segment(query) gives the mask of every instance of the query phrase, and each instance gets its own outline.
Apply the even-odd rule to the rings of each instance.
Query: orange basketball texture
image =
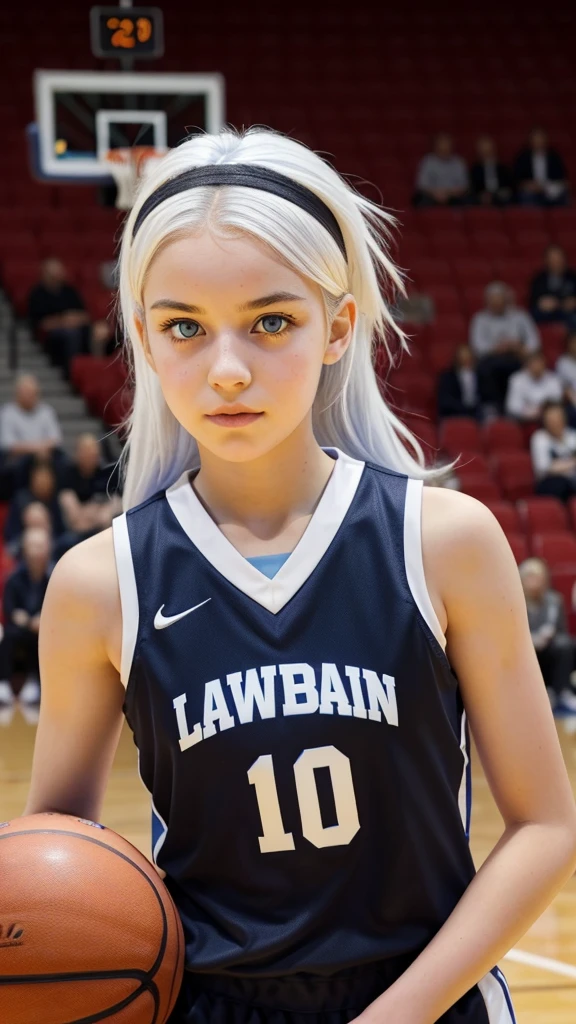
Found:
[[[19,818],[0,825],[0,1021],[4,1024],[75,1024],[85,1021],[113,1024],[165,1024],[177,998],[183,975],[184,942],[181,923],[171,896],[152,864],[133,846],[112,830],[73,816],[48,812]]]

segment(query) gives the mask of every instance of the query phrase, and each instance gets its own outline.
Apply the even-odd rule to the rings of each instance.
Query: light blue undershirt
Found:
[[[279,554],[256,556],[245,559],[249,562],[262,573],[269,578],[273,578],[290,556],[290,552]]]

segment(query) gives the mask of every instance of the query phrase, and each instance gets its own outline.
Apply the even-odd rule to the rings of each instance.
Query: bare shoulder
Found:
[[[63,615],[77,635],[91,638],[102,643],[112,664],[119,669],[121,645],[121,605],[114,549],[112,528],[108,528],[81,542],[70,549],[59,559],[51,575],[43,609],[43,618],[47,618],[49,614]]]
[[[445,553],[450,550],[462,552],[463,548],[469,548],[470,552],[486,543],[495,542],[504,538],[500,525],[491,511],[477,499],[452,489],[439,487],[424,487],[422,509],[422,531],[424,544],[440,545]]]
[[[519,580],[516,562],[502,528],[491,511],[478,500],[459,492],[437,487],[424,487],[422,509],[422,547],[425,576],[431,599],[441,623],[445,626],[449,612],[494,593],[494,588],[507,589],[518,595]]]

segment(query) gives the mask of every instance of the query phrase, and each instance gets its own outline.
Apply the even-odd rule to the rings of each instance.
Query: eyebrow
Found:
[[[237,307],[237,312],[246,312],[252,310],[263,308],[278,302],[295,301],[306,301],[305,297],[284,291],[280,291],[247,302]],[[170,309],[200,315],[206,315],[207,311],[199,306],[188,304],[167,298],[162,298],[152,304],[151,309]]]

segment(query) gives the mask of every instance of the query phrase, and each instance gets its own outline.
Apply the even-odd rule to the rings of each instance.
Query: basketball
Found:
[[[171,897],[155,869],[135,847],[113,831],[96,823],[63,814],[47,813],[18,818],[0,825],[0,1020],[16,1024],[68,1024],[85,1019],[128,1024],[164,1024],[171,1012],[182,981],[184,947],[181,923]]]

